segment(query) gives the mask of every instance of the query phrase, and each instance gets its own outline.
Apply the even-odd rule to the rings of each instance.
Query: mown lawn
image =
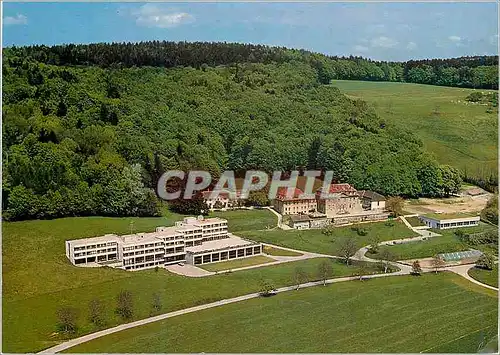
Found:
[[[418,217],[406,217],[406,219],[411,226],[416,227],[421,226],[425,226],[425,222],[424,224]]]
[[[479,226],[475,227],[459,228],[442,230],[430,229],[432,231],[443,235],[444,236],[454,236],[456,231],[460,230],[466,234],[480,233],[485,232],[492,232],[498,235],[498,227],[483,222],[479,222]],[[490,254],[498,255],[498,243],[491,243],[493,244],[488,244],[470,245],[471,248],[477,249],[483,252],[492,253]]]
[[[397,260],[403,260],[421,258],[432,257],[436,254],[469,250],[469,246],[463,243],[454,235],[449,235],[445,236],[433,237],[423,241],[417,241],[401,244],[386,246],[380,246],[377,253],[366,252],[368,257],[376,259],[380,259],[383,251],[387,249],[394,254]]]
[[[252,230],[261,230],[276,227],[277,223],[277,217],[273,213],[266,209],[259,209],[247,210],[241,209],[243,210],[231,210],[222,212],[218,211],[212,212],[209,217],[217,217],[226,218],[228,221],[228,227],[231,232],[235,233],[239,231]]]
[[[239,234],[249,239],[295,249],[332,255],[339,255],[341,247],[345,240],[352,237],[359,248],[369,244],[374,236],[378,237],[381,241],[388,240],[406,238],[417,236],[417,234],[409,229],[401,221],[394,221],[391,223],[381,222],[360,224],[358,226],[366,231],[367,235],[360,235],[350,226],[340,227],[331,229],[331,234],[326,236],[321,229],[307,230],[282,230],[260,231],[245,231]]]
[[[361,98],[374,106],[378,115],[389,123],[408,129],[421,139],[426,150],[435,154],[439,162],[443,164],[448,164],[467,171],[468,175],[480,175],[485,177],[497,173],[498,165],[498,111],[487,113],[487,106],[471,104],[466,104],[465,98],[475,90],[408,83],[397,83],[335,80],[332,84],[351,97]]]
[[[277,248],[265,245],[263,249],[263,252],[269,255],[278,256],[291,256],[291,257],[304,255],[301,253],[279,248]]]
[[[490,245],[469,245],[461,241],[462,240],[453,233],[458,229],[438,230],[437,229],[432,231],[443,235],[436,237],[432,237],[422,241],[418,241],[401,244],[386,246],[380,246],[378,253],[372,253],[368,252],[367,256],[375,259],[379,259],[382,252],[386,249],[390,251],[396,256],[397,260],[401,260],[421,258],[432,257],[440,253],[445,253],[463,251],[468,250],[472,248],[484,251],[492,249]],[[496,228],[484,223],[480,223],[479,227],[463,228],[459,228],[465,233],[477,233],[488,230],[496,231]]]
[[[220,262],[209,264],[199,266],[199,267],[208,271],[213,271],[211,272],[240,268],[248,266],[260,265],[263,264],[276,261],[277,260],[261,255],[256,256],[245,258]]]
[[[102,235],[108,233],[127,234],[130,230],[130,220],[135,231],[150,231],[161,225],[170,225],[180,217],[174,214],[170,217],[148,218],[105,218],[101,217],[73,218],[40,221],[4,222],[2,239],[3,291],[2,297],[3,323],[3,352],[35,352],[54,345],[60,341],[61,336],[55,333],[57,329],[56,309],[63,306],[75,307],[79,311],[77,336],[97,330],[88,322],[88,303],[95,298],[100,299],[105,305],[106,327],[122,322],[114,312],[117,294],[122,290],[129,290],[133,293],[134,311],[134,320],[150,316],[153,294],[159,293],[164,312],[258,291],[264,278],[271,280],[277,287],[294,283],[294,269],[299,266],[306,270],[310,279],[316,278],[318,266],[322,259],[314,259],[201,278],[190,278],[171,274],[162,269],[158,273],[153,270],[130,272],[108,268],[84,268],[72,266],[65,256],[64,240]],[[333,276],[356,275],[360,269],[356,266],[346,266],[338,262],[334,262]],[[250,211],[245,211],[246,215],[251,218]]]
[[[493,269],[494,270],[487,270],[479,268],[476,267],[469,270],[469,275],[475,279],[481,282],[494,287],[498,287],[498,264],[496,264]]]
[[[259,298],[181,316],[120,332],[74,347],[68,352],[159,353],[276,353],[345,353],[400,352],[411,353],[445,351],[462,352],[476,352],[480,341],[476,335],[481,328],[486,339],[494,337],[497,327],[497,298],[496,293],[471,284],[458,276],[450,273],[437,273],[416,277],[408,276],[392,277],[362,281],[354,281],[287,292],[268,298]]]

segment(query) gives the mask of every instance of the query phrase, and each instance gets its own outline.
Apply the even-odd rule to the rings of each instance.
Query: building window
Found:
[[[210,254],[206,255],[203,255],[203,263],[209,263],[211,262],[210,255]]]

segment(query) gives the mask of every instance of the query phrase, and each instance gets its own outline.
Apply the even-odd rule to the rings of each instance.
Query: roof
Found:
[[[290,217],[291,221],[295,223],[298,222],[308,222],[310,221],[310,217],[307,215],[291,215]]]
[[[474,196],[479,195],[484,193],[484,191],[482,189],[478,188],[474,188],[470,189],[466,191],[468,195]]]
[[[385,201],[386,199],[384,196],[376,192],[368,190],[361,190],[359,191],[358,192],[359,196],[365,198],[369,199],[373,201]]]
[[[163,241],[159,238],[159,237],[158,233],[154,232],[152,233],[142,233],[127,235],[123,235],[119,237],[122,239],[124,245],[143,243],[155,243]]]
[[[445,253],[438,254],[438,257],[446,261],[460,260],[464,259],[475,258],[479,258],[483,254],[481,251],[477,250],[468,250],[468,251]]]
[[[98,243],[118,242],[120,241],[118,236],[114,234],[107,234],[103,236],[102,236],[72,240],[68,240],[67,242],[68,242],[73,246],[84,245]]]
[[[293,189],[293,193],[292,197],[287,197],[287,192],[288,194],[289,188],[287,187],[278,187],[276,197],[276,199],[284,200],[305,199],[314,199],[314,195],[308,196],[300,196],[304,194],[302,190],[298,188]]]
[[[258,244],[258,243],[251,241],[235,236],[229,233],[229,237],[221,239],[210,241],[202,242],[204,244],[185,248],[186,252],[193,253],[207,252],[236,247],[245,246],[249,246]]]
[[[442,220],[461,219],[468,219],[473,218],[475,217],[480,218],[478,214],[476,213],[431,213],[420,216],[423,217],[430,218],[436,220]]]
[[[343,183],[339,184],[330,184],[328,188],[328,193],[336,193],[353,192],[357,192],[357,190],[349,184],[347,183]],[[323,188],[319,189],[322,190],[322,189]]]

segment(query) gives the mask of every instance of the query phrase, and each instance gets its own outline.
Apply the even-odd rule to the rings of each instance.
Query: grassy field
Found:
[[[469,175],[478,175],[487,176],[491,173],[496,174],[498,163],[498,136],[498,112],[486,113],[487,107],[473,104],[466,104],[465,97],[475,90],[467,89],[435,86],[407,83],[369,82],[361,81],[345,81],[335,80],[332,84],[350,96],[362,99],[372,104],[379,116],[389,123],[408,129],[415,133],[422,141],[426,150],[435,154],[440,163],[454,166],[467,171]]]
[[[497,319],[497,298],[495,292],[474,285],[451,273],[437,273],[418,277],[406,276],[340,283],[325,287],[321,286],[284,293],[270,298],[255,299],[202,311],[131,329],[85,343],[68,351],[75,352],[106,352],[209,353],[274,353],[278,352],[295,353],[328,353],[401,352],[410,353],[443,351],[474,352],[478,349],[478,338],[473,336],[481,328],[488,339],[496,335]]]
[[[421,226],[425,226],[425,222],[424,224],[418,217],[406,217],[406,219],[411,226],[416,227]]]
[[[228,221],[228,227],[231,232],[235,233],[239,231],[250,230],[264,230],[270,228],[276,227],[277,223],[277,217],[273,213],[266,209],[254,209],[252,210],[233,210],[222,212],[217,211],[210,214],[210,217],[217,217],[226,218]]]
[[[350,237],[354,238],[356,244],[360,247],[370,244],[371,239],[376,235],[381,241],[412,237],[418,235],[409,229],[401,221],[394,221],[392,226],[388,225],[384,222],[368,223],[359,225],[366,230],[367,235],[361,236],[349,226],[344,227],[332,228],[332,235],[324,235],[321,229],[309,230],[283,230],[261,231],[245,231],[240,234],[247,238],[276,245],[295,249],[332,255],[338,255],[340,247],[345,240]]]
[[[259,265],[275,261],[276,260],[262,255],[258,255],[260,256],[256,256],[228,261],[209,264],[199,266],[199,267],[208,271],[213,271],[211,272],[240,268],[248,266]]]
[[[496,264],[493,269],[492,271],[478,268],[474,268],[470,270],[469,271],[469,275],[475,279],[483,283],[487,284],[491,286],[498,287],[498,264]]]
[[[263,251],[266,254],[276,256],[291,256],[291,257],[304,255],[300,253],[292,251],[279,248],[277,248],[269,246],[264,246]]]
[[[397,260],[403,260],[420,258],[431,257],[439,253],[455,252],[468,250],[470,247],[463,243],[454,235],[443,236],[430,238],[424,241],[418,241],[402,244],[386,246],[380,246],[378,253],[366,252],[368,257],[376,259],[380,259],[383,251],[387,249],[395,255]]]
[[[483,222],[479,222],[479,225],[476,227],[462,228],[458,228],[462,231],[467,234],[477,233],[489,231],[494,232],[496,235],[498,232],[498,227]],[[498,255],[498,244],[494,244],[474,245],[470,245],[470,247],[476,249],[496,255]],[[443,235],[444,236],[454,236],[454,234],[459,229],[448,229],[444,230],[430,229],[432,231]]]
[[[443,253],[463,251],[473,248],[478,249],[483,251],[490,250],[490,246],[478,245],[469,245],[461,241],[454,233],[455,229],[450,229],[448,230],[433,230],[437,233],[442,234],[442,236],[434,237],[429,238],[423,241],[418,241],[402,244],[386,246],[380,246],[378,253],[372,253],[368,252],[367,256],[375,259],[379,259],[381,254],[384,249],[388,249],[396,256],[398,260],[403,260],[420,258],[431,257],[439,253]],[[475,233],[487,230],[496,230],[496,228],[484,223],[480,223],[479,227],[461,228],[465,233]]]
[[[3,352],[33,352],[58,344],[61,335],[55,334],[57,327],[56,310],[62,306],[76,307],[79,311],[77,336],[98,330],[88,321],[88,303],[97,297],[105,304],[106,327],[122,322],[114,312],[117,294],[122,290],[132,290],[134,306],[134,319],[149,317],[154,293],[159,293],[164,311],[180,309],[221,299],[258,291],[263,279],[270,279],[277,287],[292,284],[295,267],[300,266],[308,272],[310,279],[316,278],[318,266],[322,260],[314,259],[201,278],[189,278],[169,273],[164,270],[157,272],[153,270],[130,272],[108,268],[83,268],[72,266],[65,256],[64,240],[112,233],[125,234],[130,231],[130,222],[133,221],[134,231],[152,231],[156,226],[171,224],[180,217],[172,214],[168,217],[150,218],[108,218],[96,217],[14,222],[4,222],[2,239],[3,291],[2,297],[3,323]],[[348,267],[338,262],[334,262],[333,276],[357,275],[360,270],[357,266]],[[247,219],[254,220],[252,211],[238,211],[244,213],[247,218],[240,218],[247,223]],[[230,220],[229,229],[238,226]]]

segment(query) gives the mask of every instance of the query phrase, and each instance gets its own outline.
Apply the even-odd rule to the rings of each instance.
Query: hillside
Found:
[[[337,181],[348,181],[358,188],[376,190],[386,195],[429,196],[447,194],[461,184],[458,172],[446,166],[442,166],[422,151],[422,144],[416,137],[381,118],[364,101],[349,99],[336,88],[319,83],[317,71],[309,65],[299,62],[276,64],[250,64],[199,68],[133,68],[67,67],[48,65],[31,60],[11,58],[4,66],[3,154],[4,170],[3,189],[5,217],[13,219],[34,218],[48,218],[71,215],[157,215],[158,209],[153,190],[162,171],[173,169],[207,169],[215,176],[226,169],[240,170],[255,169],[288,171],[298,167],[333,170]]]
[[[353,99],[363,99],[372,105],[379,116],[394,125],[412,132],[421,139],[425,150],[433,153],[441,164],[447,164],[457,167],[466,175],[472,177],[482,177],[486,179],[492,179],[495,186],[498,166],[498,109],[484,103],[467,102],[467,96],[479,90],[443,87],[405,83],[380,83],[336,80],[331,83]]]

